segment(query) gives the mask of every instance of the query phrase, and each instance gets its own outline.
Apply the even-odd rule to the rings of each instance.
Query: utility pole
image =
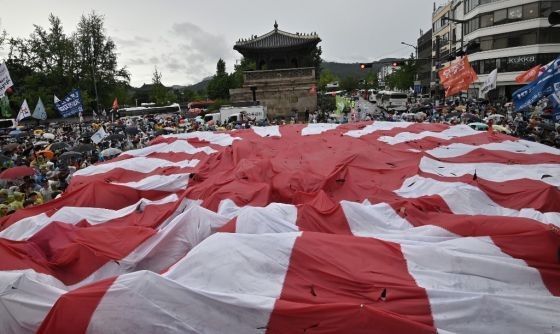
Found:
[[[92,35],[90,40],[91,44],[91,57],[92,65],[91,63],[92,69],[92,73],[94,88],[96,104],[96,112],[99,116],[100,109],[99,111],[99,103],[97,86],[95,73],[96,73],[95,53],[94,50],[94,39]]]

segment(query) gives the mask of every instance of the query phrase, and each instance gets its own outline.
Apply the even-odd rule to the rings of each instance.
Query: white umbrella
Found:
[[[49,140],[53,140],[55,139],[55,135],[51,133],[43,133],[42,137]]]
[[[48,142],[44,141],[40,141],[35,143],[34,144],[35,147],[40,146],[45,146],[49,144]]]
[[[115,156],[123,152],[119,149],[115,148],[109,148],[104,150],[101,153],[102,156],[106,157]]]

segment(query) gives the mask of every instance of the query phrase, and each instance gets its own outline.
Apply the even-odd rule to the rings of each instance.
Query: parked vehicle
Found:
[[[378,105],[387,110],[403,109],[402,110],[406,109],[407,102],[408,96],[404,93],[395,92],[391,91],[380,91],[376,96],[376,100]]]
[[[241,121],[250,120],[257,122],[266,119],[267,116],[265,107],[261,105],[258,106],[236,107],[227,106],[220,108],[220,123],[224,124]]]

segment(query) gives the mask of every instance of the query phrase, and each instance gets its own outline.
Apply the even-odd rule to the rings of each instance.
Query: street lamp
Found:
[[[414,45],[404,42],[401,42],[402,46],[403,45],[409,46],[415,49],[416,57],[417,60],[418,58],[418,47]]]

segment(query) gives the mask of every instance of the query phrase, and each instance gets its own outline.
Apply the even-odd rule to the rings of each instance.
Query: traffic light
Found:
[[[363,70],[368,68],[372,68],[372,65],[374,64],[370,63],[361,63],[360,65],[360,69]]]
[[[397,68],[404,65],[406,63],[403,61],[393,61],[391,65],[393,69]]]

